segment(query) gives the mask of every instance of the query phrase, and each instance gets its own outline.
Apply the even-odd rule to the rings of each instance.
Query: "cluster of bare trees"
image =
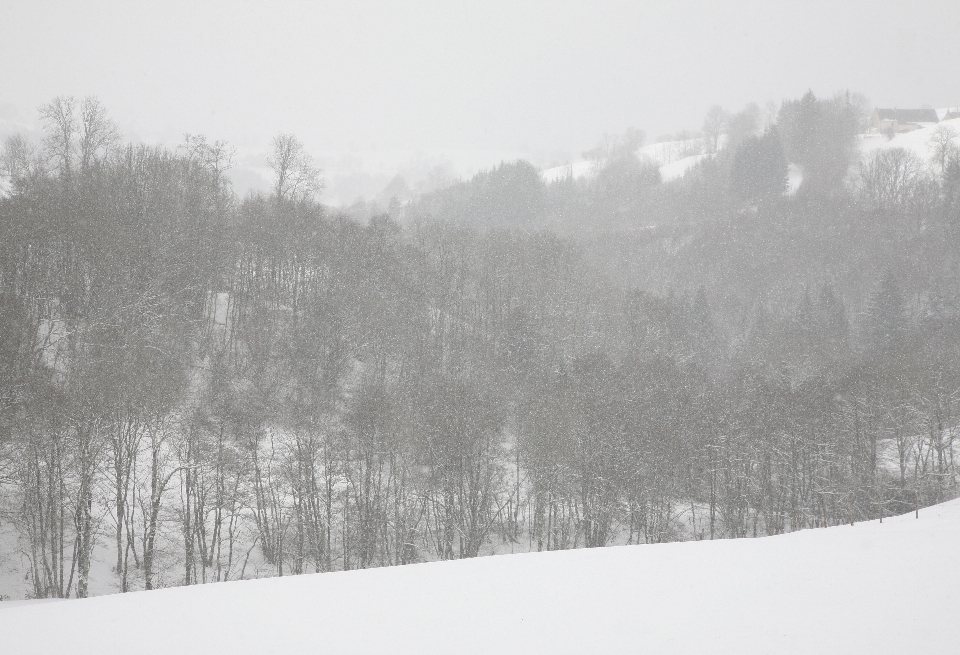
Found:
[[[386,215],[361,224],[319,205],[320,176],[298,140],[283,134],[274,143],[275,188],[271,194],[236,199],[225,176],[233,151],[225,144],[190,135],[178,150],[124,145],[97,101],[58,99],[40,111],[48,129],[42,145],[14,138],[4,147],[4,172],[12,184],[0,207],[0,527],[13,533],[32,596],[86,596],[94,588],[124,590],[478,556],[482,553],[770,534],[905,511],[955,495],[960,369],[957,299],[888,275],[872,277],[869,299],[847,301],[829,285],[781,290],[776,303],[712,273],[710,289],[676,278],[678,291],[656,294],[620,280],[580,245],[549,232],[513,229],[554,210],[557,194],[588,208],[598,189],[545,189],[526,164],[506,165],[421,205],[439,213],[403,227]],[[724,242],[704,227],[691,248]],[[466,216],[448,209],[493,201]],[[709,222],[710,229],[744,229],[743,224]],[[760,241],[754,255],[777,249],[776,242]],[[497,226],[492,230],[469,224],[479,216]],[[791,213],[789,205],[765,205],[763,211]],[[930,279],[941,284],[951,275],[938,270]]]
[[[922,228],[925,219],[935,212],[940,199],[939,179],[956,177],[955,169],[960,165],[960,135],[948,125],[939,125],[930,139],[931,161],[926,162],[914,152],[901,148],[879,149],[860,163],[858,186],[863,200],[879,213],[917,217],[916,227]]]

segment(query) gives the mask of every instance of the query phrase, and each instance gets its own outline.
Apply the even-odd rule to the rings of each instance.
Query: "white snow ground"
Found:
[[[594,161],[587,160],[547,169],[541,172],[541,177],[545,183],[551,183],[571,177],[574,179],[579,179],[585,177],[591,177],[597,172],[597,163]]]
[[[714,155],[705,153],[709,146],[708,141],[702,137],[683,140],[661,142],[643,146],[636,151],[637,156],[642,160],[654,162],[658,165],[663,183],[681,178],[700,161]],[[572,177],[573,179],[590,178],[599,171],[598,161],[584,160],[574,163],[542,170],[541,177],[545,183],[550,183]],[[726,135],[721,135],[717,146],[722,149],[727,141]]]
[[[954,130],[957,135],[955,142],[960,146],[960,119],[953,119],[937,124],[926,124],[920,129],[897,135],[891,139],[881,134],[860,134],[859,146],[863,156],[868,156],[879,149],[903,148],[916,154],[924,163],[931,165],[932,146],[930,140],[937,125],[944,125]],[[651,159],[659,164],[662,181],[667,182],[681,178],[698,163],[712,154],[688,154],[700,147],[706,147],[697,139],[685,141],[675,141],[648,145],[638,150],[638,156]],[[574,164],[547,169],[541,172],[542,179],[548,183],[569,177],[576,179],[592,177],[598,170],[594,161],[581,161]],[[787,195],[795,194],[803,180],[802,170],[796,164],[790,164]],[[938,109],[938,115],[946,115],[947,109]]]
[[[884,149],[901,148],[910,151],[929,164],[933,150],[930,140],[938,126],[945,126],[953,130],[957,134],[953,142],[960,146],[960,119],[952,119],[936,124],[928,124],[920,129],[896,135],[891,139],[881,134],[870,134],[861,136],[860,144],[861,152],[866,156],[877,150]]]
[[[709,154],[699,154],[686,157],[660,166],[660,173],[662,182],[668,182],[673,180],[682,178],[688,170],[704,159],[713,156]]]
[[[960,534],[960,499],[896,518],[765,538],[637,546],[489,557],[480,559],[177,588],[35,605],[19,605],[0,611],[0,651],[5,653],[142,654],[386,653],[423,655],[461,653],[583,654],[587,653],[848,654],[960,653],[960,565],[956,557]]]
[[[784,193],[787,195],[792,195],[796,193],[803,181],[803,173],[801,168],[797,165],[792,163],[788,165],[788,173],[787,188]]]

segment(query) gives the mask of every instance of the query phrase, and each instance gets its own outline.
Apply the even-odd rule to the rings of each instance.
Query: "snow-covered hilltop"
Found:
[[[933,157],[934,141],[934,135],[939,130],[951,130],[955,133],[954,140],[960,146],[960,118],[954,118],[931,124],[925,124],[918,129],[889,136],[881,133],[875,133],[861,135],[861,150],[863,154],[868,155],[876,151],[885,149],[902,148],[915,154],[925,163],[930,163]]]
[[[635,152],[640,160],[654,163],[659,168],[662,181],[670,181],[681,177],[698,162],[711,156],[707,139],[700,137],[696,138],[659,142],[641,147]],[[578,179],[592,177],[601,167],[600,163],[592,160],[583,160],[575,163],[546,169],[541,172],[542,179],[548,183],[568,178]],[[722,148],[724,139],[721,137],[719,144]]]
[[[955,144],[960,145],[960,118],[956,118],[957,110],[946,108],[930,109],[931,117],[936,117],[939,122],[928,121],[909,125],[909,129],[901,127],[901,131],[887,133],[875,128],[859,136],[860,153],[863,158],[869,157],[878,151],[901,148],[914,154],[926,165],[932,165],[935,137],[938,132],[953,131]],[[703,137],[655,143],[641,147],[635,152],[640,160],[654,163],[659,169],[662,182],[667,182],[681,178],[698,163],[713,156],[708,139]],[[578,179],[593,177],[602,166],[599,161],[583,160],[575,163],[546,169],[541,172],[542,179],[548,183],[568,178]],[[800,167],[791,161],[787,194],[796,193],[803,179],[803,175]],[[718,141],[718,149],[723,149],[728,135],[722,135]]]
[[[960,538],[960,499],[899,517],[765,538],[678,543],[503,556],[389,568],[215,584],[13,607],[0,610],[0,650],[11,653],[97,655],[118,653],[243,654],[328,652],[341,654],[540,653],[704,653],[748,655],[754,653],[887,654],[956,652],[960,641],[954,626],[960,610],[960,568],[953,557]]]

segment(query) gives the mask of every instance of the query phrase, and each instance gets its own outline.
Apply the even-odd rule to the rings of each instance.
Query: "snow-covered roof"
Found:
[[[901,123],[937,123],[939,119],[936,109],[931,108],[909,109],[895,109],[877,108],[876,111],[880,120],[894,120]]]

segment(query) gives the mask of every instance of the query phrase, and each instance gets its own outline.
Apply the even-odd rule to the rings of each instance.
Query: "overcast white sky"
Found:
[[[278,1],[270,2],[163,0],[148,2],[0,0],[0,111],[35,119],[35,108],[57,95],[98,95],[129,137],[176,143],[184,132],[201,133],[255,150],[267,148],[271,136],[281,131],[296,133],[312,152],[443,151],[529,152],[542,158],[551,153],[580,153],[603,135],[638,126],[651,137],[683,129],[699,129],[706,109],[715,102],[736,110],[746,103],[797,97],[810,87],[820,96],[850,87],[880,106],[960,105],[960,2],[949,0],[904,3],[873,1],[709,2],[451,2]]]

